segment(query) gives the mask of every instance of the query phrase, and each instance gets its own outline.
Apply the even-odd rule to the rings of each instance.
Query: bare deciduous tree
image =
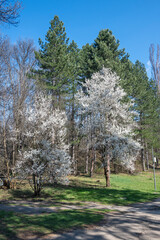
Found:
[[[10,187],[11,179],[14,179],[14,173],[12,170],[15,165],[17,158],[18,151],[21,149],[22,137],[22,133],[24,130],[23,117],[19,113],[20,111],[24,111],[31,100],[34,93],[34,80],[28,78],[28,74],[35,63],[33,42],[29,40],[25,41],[22,40],[17,42],[18,43],[13,46],[10,44],[8,39],[1,39],[0,44],[1,53],[0,58],[0,63],[2,62],[0,70],[0,85],[1,89],[0,94],[0,135],[1,139],[0,144],[0,157],[1,165],[3,165],[3,171],[0,172],[7,180],[8,187]]]
[[[21,7],[21,5],[19,1],[7,0],[0,0],[0,23],[5,23],[15,25],[19,24],[18,23],[19,14]]]
[[[160,92],[160,45],[158,44],[157,43],[157,48],[156,50],[154,45],[155,44],[151,44],[149,50],[149,57],[152,69],[153,76],[156,84],[158,88],[158,92]],[[155,52],[156,51],[156,54]]]

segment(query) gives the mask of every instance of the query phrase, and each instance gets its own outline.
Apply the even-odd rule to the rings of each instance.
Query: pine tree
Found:
[[[65,29],[63,25],[63,22],[59,20],[58,16],[55,16],[53,20],[51,21],[51,25],[46,35],[44,44],[40,38],[39,42],[41,49],[35,53],[37,61],[38,61],[39,69],[34,71],[35,77],[38,77],[38,81],[41,86],[42,87],[47,90],[48,94],[52,94],[53,99],[53,103],[55,107],[59,107],[61,109],[65,109],[68,117],[68,141],[70,144],[70,154],[72,159],[74,171],[76,175],[75,145],[76,139],[76,127],[75,120],[76,116],[75,97],[80,80],[79,77],[79,73],[80,69],[79,64],[79,50],[76,43],[73,40],[69,45],[69,40],[66,36]]]
[[[83,79],[88,78],[86,79],[91,78],[92,74],[102,69],[102,67],[110,68],[112,71],[116,72],[118,76],[120,76],[121,80],[123,80],[131,76],[130,75],[129,73],[132,66],[131,62],[129,60],[129,55],[125,53],[125,49],[119,49],[119,44],[120,46],[119,40],[117,40],[109,29],[105,29],[100,31],[98,36],[91,45],[87,44],[82,48],[81,52],[82,66],[81,64],[82,70],[82,77]]]
[[[138,61],[134,64],[129,60],[129,55],[125,53],[125,49],[119,49],[120,45],[119,40],[116,40],[111,31],[107,29],[100,31],[98,36],[92,45],[86,44],[82,49],[80,53],[82,62],[81,66],[82,72],[81,77],[85,82],[85,78],[91,78],[92,74],[99,71],[104,67],[108,67],[117,74],[120,78],[120,84],[127,94],[124,100],[126,101],[130,101],[130,99],[134,99],[135,103],[134,105],[134,109],[137,113],[137,121],[139,125],[139,129],[137,132],[137,138],[141,138],[141,145],[144,147],[141,151],[141,157],[142,167],[145,171],[145,164],[144,151],[147,145],[150,149],[153,146],[158,146],[159,142],[159,138],[157,133],[159,133],[159,110],[158,106],[159,102],[155,87],[156,87],[152,81],[149,81],[144,64],[143,64]]]
[[[136,120],[139,125],[139,128],[137,132],[137,138],[138,136],[141,140],[141,144],[143,147],[141,150],[141,157],[142,169],[145,171],[146,168],[144,152],[145,148],[148,153],[148,149],[146,149],[146,146],[150,146],[150,148],[157,145],[159,141],[157,135],[159,118],[158,109],[159,101],[156,95],[156,90],[152,81],[149,81],[146,70],[144,64],[143,64],[137,60],[135,64],[133,65],[132,70],[132,80],[128,81],[128,84],[124,85],[123,87],[124,89],[127,93],[130,98],[134,99],[135,104],[134,105],[134,109],[137,113],[137,118]],[[149,165],[147,162],[147,169]]]
[[[77,161],[75,155],[75,151],[77,140],[76,120],[77,114],[77,109],[75,101],[75,95],[77,91],[78,87],[80,83],[79,75],[80,71],[80,66],[79,68],[80,63],[79,54],[79,50],[76,43],[73,40],[68,47],[68,66],[69,70],[68,73],[68,80],[69,82],[68,87],[67,102],[67,106],[69,119],[68,132],[68,136],[70,144],[70,154],[72,161],[74,173],[74,175],[77,175]]]
[[[59,20],[59,16],[55,16],[53,20],[50,22],[50,26],[48,31],[45,37],[45,42],[43,42],[40,38],[39,40],[40,50],[34,53],[37,60],[39,68],[38,70],[34,70],[34,72],[37,77],[39,82],[44,88],[48,90],[49,91],[47,92],[52,94],[54,99],[54,104],[62,107],[63,102],[62,95],[67,91],[68,77],[68,53],[67,55],[68,48],[67,50],[69,40],[66,36],[65,28],[63,22]]]

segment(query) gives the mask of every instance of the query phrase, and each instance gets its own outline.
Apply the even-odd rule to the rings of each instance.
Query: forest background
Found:
[[[148,65],[153,72],[148,74],[144,64],[137,60],[133,63],[125,49],[121,47],[119,40],[115,37],[110,29],[102,29],[92,41],[79,48],[76,42],[69,40],[63,23],[56,14],[50,22],[49,30],[45,32],[45,38],[39,39],[39,48],[35,47],[33,41],[20,39],[16,43],[12,44],[7,36],[1,35],[1,108],[1,164],[2,174],[6,176],[8,180],[8,187],[10,187],[10,183],[15,174],[15,167],[19,157],[19,152],[25,149],[29,141],[24,136],[25,128],[22,113],[26,110],[26,106],[32,103],[35,92],[40,89],[53,97],[54,107],[66,112],[67,118],[67,131],[65,140],[69,146],[69,154],[71,158],[73,174],[85,173],[92,176],[94,171],[99,171],[103,168],[100,153],[92,144],[92,132],[88,135],[82,134],[81,130],[90,116],[79,115],[79,108],[76,101],[76,96],[77,92],[82,86],[86,79],[92,79],[92,74],[99,72],[104,67],[110,69],[120,77],[120,85],[127,94],[123,101],[127,102],[134,100],[133,110],[138,114],[134,119],[138,126],[135,130],[135,134],[134,139],[140,142],[141,146],[140,154],[137,160],[136,169],[144,171],[149,168],[152,163],[152,148],[158,160],[160,154],[159,149],[159,102],[160,80],[160,62],[159,55],[160,47],[150,43],[149,49],[145,49],[149,54],[149,60]],[[115,172],[127,171],[120,166],[118,162],[111,161],[111,170]],[[133,6],[138,9],[138,3]],[[145,7],[149,6],[147,1]],[[13,31],[11,34],[14,40]],[[27,20],[32,22],[32,18]],[[11,30],[7,29],[4,33]],[[18,31],[14,29],[15,34]],[[11,23],[9,24],[16,24],[16,22]],[[136,32],[136,39],[138,35]],[[20,34],[25,37],[26,35]],[[73,4],[73,7],[77,6]]]

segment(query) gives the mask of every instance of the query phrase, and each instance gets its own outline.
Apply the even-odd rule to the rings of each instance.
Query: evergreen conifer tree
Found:
[[[62,106],[63,101],[62,96],[67,90],[68,78],[68,60],[67,62],[68,56],[67,51],[68,43],[69,39],[66,36],[65,28],[63,22],[61,21],[60,20],[58,16],[55,16],[53,20],[50,22],[50,26],[48,31],[45,37],[45,42],[43,42],[40,38],[39,40],[40,50],[34,53],[37,60],[39,66],[38,70],[34,70],[34,72],[37,76],[39,83],[46,89],[53,95],[54,103],[55,104],[59,106]]]

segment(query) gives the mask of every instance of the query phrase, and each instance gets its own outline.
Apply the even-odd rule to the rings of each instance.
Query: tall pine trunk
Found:
[[[74,92],[72,97],[71,112],[71,132],[70,130],[71,136],[70,134],[71,145],[70,152],[73,165],[74,175],[76,176],[78,173],[78,167],[77,165],[78,163],[75,157],[75,141],[74,143],[75,139],[75,108],[74,97],[75,99]]]
[[[146,171],[145,163],[144,150],[145,149],[141,149],[141,156],[142,170],[145,171]]]
[[[146,145],[146,152],[145,150],[146,154],[146,158],[147,170],[149,170],[149,156],[147,142]]]

